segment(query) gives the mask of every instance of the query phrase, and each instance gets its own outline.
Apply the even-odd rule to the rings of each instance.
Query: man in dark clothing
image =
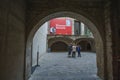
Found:
[[[68,45],[68,57],[70,57],[72,50],[72,44]]]
[[[81,48],[80,46],[76,46],[78,47],[76,48],[78,53],[78,57],[81,57],[81,52],[80,54]]]

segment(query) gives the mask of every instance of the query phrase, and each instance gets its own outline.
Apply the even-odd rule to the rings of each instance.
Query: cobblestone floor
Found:
[[[40,67],[37,67],[35,71],[32,76],[31,76],[29,80],[102,80],[100,79],[96,76],[97,71],[96,64],[96,54],[94,53],[83,52],[81,53],[82,57],[70,58],[67,57],[67,53],[48,53],[43,56],[39,61]]]

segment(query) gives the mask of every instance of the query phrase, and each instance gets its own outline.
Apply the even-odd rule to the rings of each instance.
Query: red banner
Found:
[[[71,35],[72,33],[72,20],[71,19],[63,18],[57,18],[50,20],[50,34],[54,34],[65,35]]]

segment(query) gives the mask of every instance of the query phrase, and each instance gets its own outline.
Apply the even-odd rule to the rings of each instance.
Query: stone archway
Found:
[[[49,47],[51,48],[51,52],[66,52],[67,50],[68,45],[65,43],[61,41],[58,41],[54,43]],[[61,46],[62,46],[62,47],[61,48]]]
[[[81,47],[81,51],[91,51],[91,46],[89,42],[84,40],[85,41],[81,41],[76,45],[80,45]]]
[[[98,26],[98,25],[97,23],[93,23],[92,21],[85,17],[81,15],[79,14],[81,13],[76,13],[69,11],[60,11],[62,12],[58,12],[47,15],[49,16],[44,16],[44,17],[42,20],[40,17],[40,20],[37,25],[35,25],[33,29],[31,31],[29,35],[27,40],[26,51],[26,77],[27,79],[30,75],[31,69],[30,64],[31,64],[30,60],[31,56],[30,58],[31,54],[30,56],[31,51],[31,47],[30,47],[32,43],[31,44],[32,40],[32,39],[35,33],[40,26],[47,21],[53,18],[61,17],[65,17],[63,16],[74,18],[78,20],[83,22],[83,23],[87,25],[92,32],[94,36],[96,44],[96,50],[97,56],[100,56],[98,57],[97,58],[97,63],[98,71],[98,75],[102,78],[104,78],[104,70],[105,68],[104,63],[105,65],[104,60],[104,49],[103,40],[99,32],[99,31],[96,26]]]
[[[78,38],[80,39],[76,39],[75,42],[77,45],[81,45],[82,46],[83,44],[83,51],[89,51],[96,52],[95,45],[95,43],[94,38]]]
[[[87,51],[91,51],[91,47],[90,43],[87,43]]]
[[[66,43],[67,45],[71,43],[72,41],[73,43],[73,40],[69,38],[65,37],[56,37],[48,39],[48,47],[51,47],[52,44],[59,41]]]

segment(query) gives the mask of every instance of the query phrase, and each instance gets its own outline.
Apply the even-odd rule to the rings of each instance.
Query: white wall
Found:
[[[85,33],[85,28],[83,23],[81,21],[81,35],[84,35]]]
[[[47,38],[47,34],[48,22],[47,22],[41,26],[36,33],[33,39],[32,52],[32,66],[35,66],[37,63],[37,52],[39,52],[39,57],[43,55],[45,52],[46,54],[46,47],[47,43],[46,45]]]

